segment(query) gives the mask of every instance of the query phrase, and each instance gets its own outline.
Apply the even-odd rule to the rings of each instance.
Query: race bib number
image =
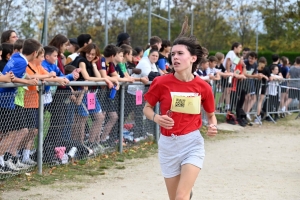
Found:
[[[239,57],[235,57],[233,60],[233,63],[237,65],[240,61],[240,58]]]
[[[88,93],[87,96],[87,106],[88,110],[92,110],[96,108],[95,93]]]
[[[142,91],[141,90],[137,90],[136,93],[136,105],[141,105],[142,103]]]
[[[201,106],[201,96],[192,96],[188,97],[182,96],[178,96],[174,95],[172,99],[171,111],[176,112],[188,114],[200,114]]]

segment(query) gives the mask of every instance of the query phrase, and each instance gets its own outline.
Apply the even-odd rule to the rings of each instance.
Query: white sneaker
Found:
[[[262,125],[262,122],[260,120],[256,119],[254,120],[254,124]]]
[[[15,165],[17,168],[23,169],[27,169],[31,167],[31,166],[20,162],[18,159],[17,162]]]
[[[21,162],[27,165],[33,165],[31,166],[37,165],[37,162],[33,161],[33,160],[29,158],[24,161]]]
[[[21,170],[17,167],[16,166],[10,158],[9,160],[5,161],[4,160],[5,166],[10,170],[15,171],[19,171]]]
[[[246,117],[248,121],[252,121],[250,114],[246,114]]]
[[[76,147],[72,147],[68,153],[67,155],[72,158],[74,158],[76,153],[77,153],[78,149]]]
[[[153,137],[153,134],[146,132],[147,137]]]
[[[287,111],[286,114],[291,115],[292,115],[292,113]]]

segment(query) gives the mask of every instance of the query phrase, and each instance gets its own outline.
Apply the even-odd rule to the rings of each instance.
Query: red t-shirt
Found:
[[[198,93],[201,97],[201,103],[204,109],[207,113],[211,113],[215,111],[214,101],[214,97],[210,85],[208,84],[200,78],[196,76],[192,81],[188,82],[183,82],[175,78],[173,74],[163,75],[165,76],[156,77],[153,81],[148,92],[144,96],[144,98],[150,105],[155,106],[157,102],[160,102],[160,111],[162,115],[166,115],[167,111],[170,110],[172,101],[171,92],[185,92]],[[188,114],[173,112],[172,114],[172,118],[174,121],[174,126],[172,129],[168,130],[161,127],[161,133],[166,136],[169,136],[173,133],[177,135],[182,135],[187,134],[200,128],[202,123],[201,114]]]
[[[239,64],[237,64],[235,69],[234,72],[234,73],[238,73],[240,76],[243,72],[243,66],[240,62]],[[232,86],[231,90],[234,91],[236,91],[238,80],[237,78],[233,78],[232,83],[233,83]]]

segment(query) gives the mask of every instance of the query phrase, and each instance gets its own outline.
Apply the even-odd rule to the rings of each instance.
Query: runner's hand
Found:
[[[217,126],[213,124],[211,124],[208,126],[207,135],[208,136],[213,137],[217,134],[218,130],[217,131]]]
[[[154,119],[154,123],[155,122],[161,126],[162,127],[166,129],[172,129],[174,125],[174,120],[166,115],[155,115]]]

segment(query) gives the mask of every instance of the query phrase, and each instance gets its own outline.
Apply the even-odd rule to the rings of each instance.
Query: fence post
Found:
[[[121,87],[120,106],[120,116],[119,137],[119,152],[122,153],[123,151],[123,134],[124,118],[124,109],[125,93],[125,86],[123,85],[119,86]]]
[[[155,125],[155,136],[156,142],[157,144],[159,139],[160,133],[160,128],[158,124],[156,122]],[[159,114],[160,112],[159,108],[159,104],[158,102],[155,106],[155,113]]]
[[[38,172],[41,176],[42,174],[42,170],[43,146],[43,124],[44,112],[43,114],[44,108],[43,97],[42,95],[44,91],[44,86],[43,84],[38,86],[39,90],[39,100],[38,117],[38,145],[37,158]]]

